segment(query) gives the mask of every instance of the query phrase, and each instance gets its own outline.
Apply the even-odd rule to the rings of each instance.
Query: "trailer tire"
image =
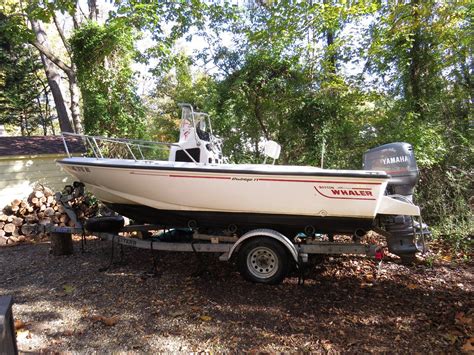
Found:
[[[274,239],[266,237],[257,237],[251,239],[243,245],[238,254],[237,265],[240,273],[246,280],[257,283],[270,284],[279,284],[286,276],[289,269],[289,259],[288,254],[284,247],[281,243]]]

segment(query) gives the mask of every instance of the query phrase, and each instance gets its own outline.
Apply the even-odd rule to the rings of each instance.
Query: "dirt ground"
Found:
[[[79,241],[75,241],[75,252],[73,256],[55,257],[49,254],[49,243],[43,243],[0,248],[0,295],[9,294],[14,296],[18,346],[22,352],[90,352],[223,351],[311,351],[323,353],[355,352],[422,353],[455,353],[473,351],[474,283],[474,269],[472,264],[448,261],[431,263],[424,261],[409,267],[401,265],[395,258],[384,261],[379,272],[374,261],[367,258],[350,256],[328,257],[308,268],[305,284],[301,287],[296,276],[287,278],[281,285],[271,286],[253,284],[243,280],[231,263],[219,262],[216,255],[203,255],[201,261],[189,253],[158,253],[158,275],[146,275],[152,265],[151,251],[125,248],[124,264],[116,264],[106,271],[99,271],[110,262],[110,242],[88,239],[85,253],[81,253]]]

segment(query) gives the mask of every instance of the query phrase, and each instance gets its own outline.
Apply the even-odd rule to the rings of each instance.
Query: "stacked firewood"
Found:
[[[47,187],[40,185],[24,200],[15,199],[0,212],[0,245],[26,241],[31,234],[32,226],[39,224],[44,225],[53,224],[59,226],[73,226],[74,222],[68,217],[63,206],[56,201],[53,191]],[[78,218],[81,219],[95,214],[95,208],[86,197],[82,196],[73,200],[72,206]]]

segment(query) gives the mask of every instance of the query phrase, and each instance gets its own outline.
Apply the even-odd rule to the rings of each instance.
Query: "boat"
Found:
[[[68,136],[79,136],[85,143],[92,156],[69,156],[57,162],[63,169],[85,185],[87,189],[112,210],[137,222],[156,224],[168,228],[184,227],[208,232],[223,231],[240,235],[257,228],[270,228],[292,238],[299,233],[310,235],[317,233],[332,235],[339,234],[363,235],[368,231],[376,229],[386,231],[393,249],[401,255],[413,254],[419,250],[416,242],[417,234],[413,218],[420,217],[420,208],[412,203],[413,189],[418,177],[418,171],[411,146],[406,143],[393,143],[368,151],[364,156],[364,170],[334,170],[308,166],[276,165],[281,149],[276,142],[270,141],[265,144],[265,161],[261,164],[231,164],[222,154],[223,141],[213,134],[210,118],[207,114],[194,111],[190,104],[180,104],[182,111],[179,140],[175,144],[69,134],[63,134],[66,151]]]

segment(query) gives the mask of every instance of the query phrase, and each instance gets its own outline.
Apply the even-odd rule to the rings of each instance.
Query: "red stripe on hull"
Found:
[[[278,179],[258,178],[259,181],[265,181],[286,182],[298,182],[319,183],[325,183],[344,184],[348,184],[369,185],[381,185],[381,183],[362,182],[358,182],[354,181],[355,182],[336,181],[326,180],[328,181],[316,180],[298,180]]]
[[[168,174],[159,174],[155,173],[139,172],[131,171],[130,174],[134,175],[138,175],[155,176],[163,176],[168,177]]]
[[[213,176],[203,176],[185,175],[169,175],[169,177],[187,178],[194,178],[211,179],[215,179],[230,180],[231,178],[231,177]]]
[[[313,180],[291,179],[278,179],[264,178],[254,177],[255,181],[281,182],[289,182],[312,183],[321,183],[344,184],[369,185],[381,185],[381,183],[365,182],[355,181],[351,182],[345,181],[320,180]],[[183,175],[171,174],[167,175],[165,174],[143,173],[131,172],[131,174],[142,175],[147,175],[166,176],[180,178],[192,178],[211,179],[230,180],[234,177],[223,176],[219,176],[187,175]],[[357,190],[366,190],[369,188],[351,188]]]

